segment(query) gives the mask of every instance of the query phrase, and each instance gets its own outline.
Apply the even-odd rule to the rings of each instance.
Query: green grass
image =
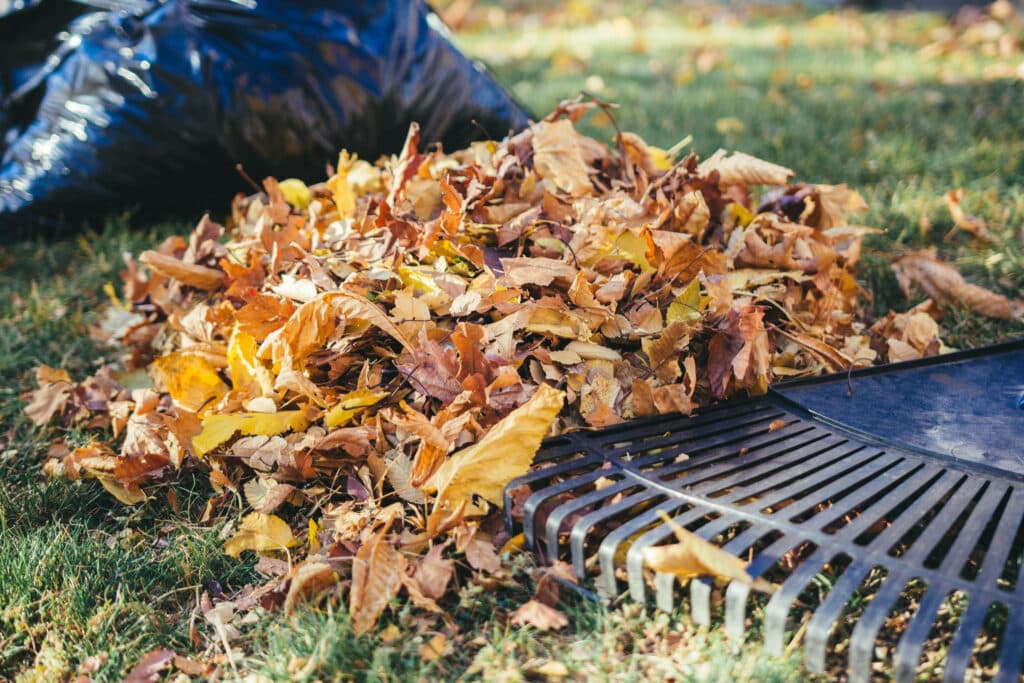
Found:
[[[93,482],[44,481],[38,467],[56,431],[35,429],[20,415],[33,368],[40,363],[62,366],[81,378],[110,356],[84,333],[108,281],[117,281],[121,251],[145,249],[182,225],[133,233],[118,222],[82,238],[21,240],[0,249],[0,679],[43,680],[71,679],[86,657],[103,657],[94,680],[119,680],[144,653],[159,645],[219,663],[221,674],[231,679],[235,670],[271,680],[542,679],[545,664],[556,661],[578,679],[639,680],[803,680],[798,650],[776,661],[758,645],[759,613],[753,612],[751,639],[732,643],[721,632],[689,626],[683,609],[669,616],[642,605],[601,606],[569,598],[570,629],[555,635],[508,627],[505,616],[529,595],[532,580],[526,558],[517,559],[509,587],[487,592],[469,585],[445,604],[450,619],[430,619],[401,605],[377,634],[355,638],[339,601],[285,616],[277,612],[242,628],[229,659],[215,631],[197,611],[197,596],[220,585],[226,593],[260,581],[250,559],[232,560],[221,553],[220,525],[198,522],[208,493],[198,481],[174,486],[183,512],[173,512],[162,489],[144,506],[127,510]],[[1024,138],[1019,125],[1024,93],[1018,81],[984,79],[994,60],[974,55],[929,60],[918,51],[936,17],[873,15],[854,19],[780,9],[733,19],[712,6],[695,12],[661,2],[644,14],[633,4],[577,3],[552,19],[519,1],[502,18],[493,5],[483,5],[472,28],[456,37],[462,49],[484,60],[527,106],[539,114],[584,89],[618,104],[618,124],[666,148],[690,133],[698,154],[734,147],[795,168],[801,180],[852,184],[873,206],[864,222],[887,230],[872,242],[861,276],[875,294],[875,312],[908,306],[886,265],[890,253],[935,242],[978,283],[1015,295],[1024,281]],[[952,345],[964,347],[1020,336],[1022,327],[953,311],[942,322]],[[942,200],[947,189],[967,187],[966,211],[986,219],[997,241],[992,246],[942,238],[953,224]],[[444,634],[445,654],[431,662],[420,656],[425,641]],[[607,140],[613,128],[597,116],[584,127]],[[694,54],[701,46],[714,60]],[[779,47],[787,31],[792,46]]]

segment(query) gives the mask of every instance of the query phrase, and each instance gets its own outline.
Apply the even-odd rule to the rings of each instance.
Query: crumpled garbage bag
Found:
[[[0,227],[58,225],[84,220],[100,221],[111,212],[129,208],[182,214],[226,205],[233,194],[250,189],[236,169],[240,163],[248,175],[319,179],[344,147],[370,160],[400,149],[411,121],[420,122],[423,143],[439,142],[451,150],[485,137],[500,137],[527,124],[529,115],[477,64],[464,57],[448,39],[443,26],[421,0],[161,0],[89,0],[85,3],[53,0],[0,0],[0,131]]]

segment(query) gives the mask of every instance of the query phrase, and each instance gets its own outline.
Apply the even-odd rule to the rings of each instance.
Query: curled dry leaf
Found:
[[[933,248],[906,254],[893,262],[893,268],[905,293],[909,293],[910,284],[918,285],[931,297],[941,303],[966,308],[978,314],[994,318],[1024,320],[1024,301],[1009,298],[982,287],[966,282],[960,273],[953,267],[939,260]]]
[[[967,192],[962,188],[946,192],[945,199],[946,203],[954,222],[954,227],[946,236],[947,241],[958,230],[963,230],[977,239],[990,243],[994,242],[987,225],[983,219],[967,214],[960,205]]]
[[[670,527],[678,542],[670,545],[648,547],[644,549],[645,565],[658,572],[673,574],[682,579],[689,579],[701,576],[709,576],[722,580],[735,580],[765,592],[771,592],[775,589],[770,583],[761,578],[755,579],[747,573],[745,562],[680,526],[665,513],[659,510],[659,516]]]
[[[702,175],[708,175],[713,171],[717,171],[720,176],[720,182],[724,185],[772,185],[776,186],[785,185],[795,174],[794,170],[755,157],[741,152],[735,152],[730,155],[725,149],[720,149],[699,165],[698,172]]]
[[[203,290],[215,290],[224,285],[224,273],[219,270],[192,263],[186,263],[174,257],[153,251],[145,251],[140,255],[139,260],[161,275],[190,287]]]

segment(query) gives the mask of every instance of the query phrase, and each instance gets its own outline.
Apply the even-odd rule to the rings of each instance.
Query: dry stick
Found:
[[[235,166],[236,171],[241,175],[241,177],[255,189],[257,193],[262,193],[263,189],[254,181],[252,177],[248,175],[241,163],[237,163]]]
[[[623,168],[631,185],[635,187],[636,181],[632,166],[629,162],[626,153],[622,133],[617,121],[611,111],[615,106],[601,100],[594,95],[584,90],[580,90],[581,96],[588,98],[606,114],[611,122],[616,132],[617,147],[620,154]]]

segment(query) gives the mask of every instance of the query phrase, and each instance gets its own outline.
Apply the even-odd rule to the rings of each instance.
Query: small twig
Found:
[[[240,174],[243,179],[255,189],[257,193],[262,193],[263,189],[245,170],[241,163],[237,163],[235,166],[236,171]]]
[[[616,132],[617,147],[619,152],[624,170],[630,183],[635,186],[636,181],[632,166],[627,157],[621,129],[620,128],[615,117],[611,112],[615,106],[601,100],[594,95],[584,90],[581,90],[581,95],[589,99],[604,112],[609,119]]]

